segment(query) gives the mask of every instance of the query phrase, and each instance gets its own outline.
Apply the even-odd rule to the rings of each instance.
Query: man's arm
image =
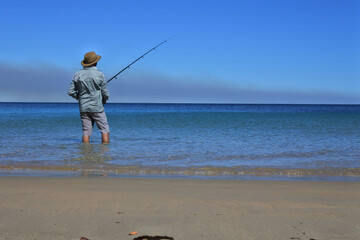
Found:
[[[104,75],[103,76],[103,81],[101,83],[101,87],[102,101],[104,105],[109,98],[109,93],[107,87],[107,82]]]
[[[76,99],[77,100],[79,99],[77,90],[76,89],[75,83],[73,80],[71,83],[68,91],[68,95]]]

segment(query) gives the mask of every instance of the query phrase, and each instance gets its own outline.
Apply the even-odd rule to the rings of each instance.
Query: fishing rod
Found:
[[[117,78],[117,76],[127,69],[132,65],[142,58],[149,53],[154,50],[161,45],[165,43],[171,39],[175,37],[175,36],[172,37],[160,43],[145,53],[135,60],[130,64],[124,68],[119,72],[109,79],[107,82],[108,83],[115,78],[116,80]]]

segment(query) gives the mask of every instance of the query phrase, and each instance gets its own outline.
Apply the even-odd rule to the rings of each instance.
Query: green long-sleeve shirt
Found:
[[[78,100],[80,108],[80,112],[100,112],[104,111],[102,99],[108,100],[109,96],[106,84],[107,82],[103,73],[96,68],[97,67],[91,66],[93,67],[86,67],[79,71],[74,74],[73,79],[71,83],[68,91],[68,95]]]

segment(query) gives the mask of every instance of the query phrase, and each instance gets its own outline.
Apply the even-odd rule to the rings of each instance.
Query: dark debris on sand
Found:
[[[134,240],[174,240],[174,238],[173,237],[163,236],[153,236],[143,235],[145,236],[140,236],[133,239]]]
[[[154,236],[142,235],[144,236],[140,236],[133,239],[134,240],[174,240],[174,238],[173,237],[163,236]],[[85,237],[81,237],[80,240],[89,240],[89,239]]]

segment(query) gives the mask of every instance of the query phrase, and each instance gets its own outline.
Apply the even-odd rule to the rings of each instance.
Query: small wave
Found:
[[[250,176],[257,177],[298,177],[316,176],[321,177],[325,176],[332,177],[352,177],[360,180],[360,168],[283,168],[251,167],[242,166],[226,167],[215,167],[211,166],[201,167],[153,167],[109,164],[91,165],[71,164],[53,165],[53,162],[47,162],[46,164],[38,162],[33,162],[32,164],[21,162],[8,162],[0,165],[0,170],[3,172],[30,171],[36,172],[43,171],[58,173],[56,172],[69,172],[76,173],[80,176],[87,175],[94,175],[119,176],[127,175],[136,176],[148,175],[161,177],[165,175],[171,178],[175,176],[191,177],[196,177],[201,176],[205,177],[218,178],[224,177],[233,178]]]
[[[325,149],[320,149],[322,150],[318,150],[310,152],[296,152],[292,151],[286,152],[271,153],[259,154],[240,154],[232,155],[226,154],[228,155],[219,156],[214,158],[216,161],[221,160],[251,160],[266,159],[270,159],[274,160],[276,159],[297,158],[295,159],[303,158],[307,158],[324,155],[330,154],[335,152],[336,151]]]

